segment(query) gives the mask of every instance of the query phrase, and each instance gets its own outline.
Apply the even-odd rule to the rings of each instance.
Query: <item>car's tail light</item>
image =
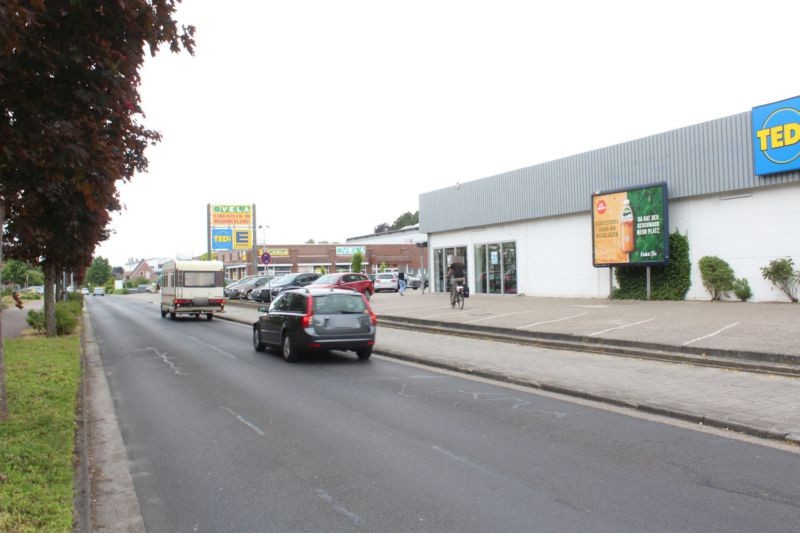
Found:
[[[368,301],[364,295],[362,295],[362,298],[364,302],[365,306],[365,312],[369,314],[370,318],[370,321],[372,326],[376,326],[377,324],[377,316],[372,310],[368,302]]]
[[[188,305],[192,303],[192,299],[181,299],[177,298],[173,301],[176,306],[183,305]]]
[[[310,327],[313,316],[313,298],[310,294],[307,299],[307,305],[306,314],[302,318],[301,324],[304,329]]]

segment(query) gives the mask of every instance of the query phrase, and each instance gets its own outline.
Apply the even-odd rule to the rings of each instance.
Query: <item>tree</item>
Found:
[[[307,244],[315,244],[315,243],[314,239],[309,239],[304,243]]]
[[[734,289],[735,276],[733,271],[727,262],[720,258],[715,256],[704,256],[699,260],[698,264],[701,274],[702,283],[711,295],[712,300],[719,300],[730,291]]]
[[[363,256],[360,251],[356,251],[352,257],[351,268],[352,272],[361,272],[363,264]]]
[[[391,227],[390,228],[389,224],[384,222],[375,227],[373,233],[375,234],[384,233],[390,231]]]
[[[91,265],[86,272],[85,279],[89,284],[97,286],[104,286],[112,276],[112,270],[108,261],[100,255],[99,257],[95,258]]]
[[[23,285],[27,279],[28,267],[24,262],[16,260],[9,260],[3,269],[2,278],[5,282],[9,282],[15,285]]]
[[[398,217],[392,225],[390,229],[393,230],[398,230],[404,228],[404,227],[418,224],[419,220],[419,213],[417,210],[415,213],[407,212],[403,213],[400,217]]]

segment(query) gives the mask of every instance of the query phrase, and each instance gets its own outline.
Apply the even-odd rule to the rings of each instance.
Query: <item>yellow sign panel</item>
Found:
[[[253,206],[249,205],[211,205],[211,226],[251,226],[253,222],[252,217]]]
[[[290,254],[288,248],[265,248],[261,247],[259,251],[259,255],[262,255],[265,251],[269,253],[272,257],[288,257]]]
[[[233,250],[248,250],[252,248],[252,230],[248,229],[233,229]]]
[[[610,194],[594,196],[593,200],[594,220],[594,251],[596,264],[628,264],[630,249],[626,248],[623,237],[623,229],[621,221],[624,203],[627,198],[627,192],[619,192]]]

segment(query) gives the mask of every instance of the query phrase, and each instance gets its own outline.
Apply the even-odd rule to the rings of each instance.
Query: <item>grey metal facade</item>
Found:
[[[791,172],[761,177],[754,175],[751,136],[751,113],[748,112],[675,130],[466,183],[426,193],[420,194],[420,232],[431,233],[589,211],[593,192],[625,188],[661,181],[667,182],[670,199],[716,194],[800,181],[800,172]]]

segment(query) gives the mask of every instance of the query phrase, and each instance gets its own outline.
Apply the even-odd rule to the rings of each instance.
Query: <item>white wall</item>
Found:
[[[796,268],[800,270],[800,183],[759,189],[740,193],[671,201],[669,214],[670,232],[688,233],[692,268],[692,285],[686,298],[704,300],[710,297],[703,287],[697,262],[705,255],[719,256],[730,264],[737,278],[747,278],[754,295],[752,301],[789,301],[785,295],[763,279],[760,269],[773,259],[788,256],[793,258]],[[468,246],[469,287],[474,293],[474,244],[513,241],[517,242],[518,292],[538,296],[567,297],[607,297],[609,290],[609,269],[592,267],[591,217],[589,213],[580,214],[429,235],[430,264],[433,265],[433,250],[440,247]]]

